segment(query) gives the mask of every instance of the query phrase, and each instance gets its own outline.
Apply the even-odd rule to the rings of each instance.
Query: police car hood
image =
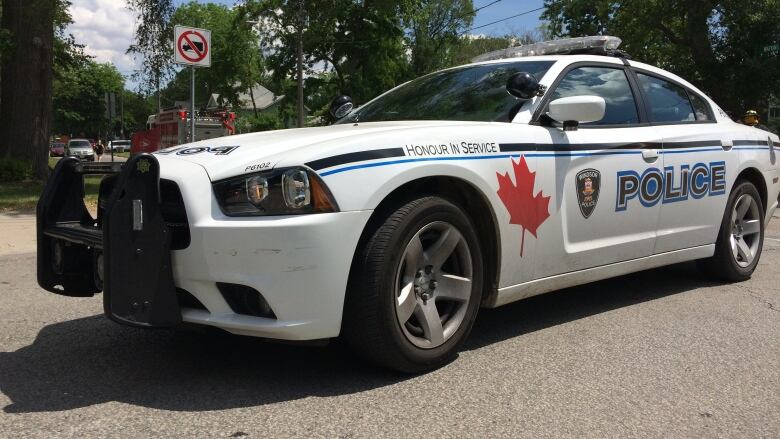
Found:
[[[416,142],[430,140],[438,135],[451,135],[453,127],[468,127],[470,132],[476,126],[490,126],[490,130],[509,125],[505,123],[471,122],[416,121],[412,122],[384,122],[335,125],[331,126],[270,131],[223,137],[178,146],[155,153],[163,166],[174,166],[177,159],[200,164],[207,172],[211,180],[215,181],[255,171],[270,169],[275,167],[303,165],[312,161],[347,153],[392,147],[401,147],[407,142]]]

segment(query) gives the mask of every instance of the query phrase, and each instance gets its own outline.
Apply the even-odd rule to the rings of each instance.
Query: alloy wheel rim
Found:
[[[739,266],[744,268],[749,266],[753,262],[756,257],[760,243],[761,233],[761,226],[758,205],[753,197],[748,194],[743,194],[737,200],[733,208],[731,218],[731,227],[730,246],[733,258]]]
[[[449,223],[438,221],[423,226],[411,239],[406,246],[396,274],[396,291],[395,300],[397,320],[407,340],[419,348],[431,349],[442,345],[454,335],[463,323],[471,299],[473,267],[470,249],[465,239],[458,229]]]

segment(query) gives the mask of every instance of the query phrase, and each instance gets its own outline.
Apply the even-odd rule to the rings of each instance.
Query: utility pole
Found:
[[[298,32],[297,57],[297,126],[300,128],[304,127],[304,96],[303,73],[303,32],[305,12],[304,5],[304,0],[299,0]]]
[[[120,92],[120,124],[121,138],[123,139],[127,138],[125,136],[124,113],[124,90]]]

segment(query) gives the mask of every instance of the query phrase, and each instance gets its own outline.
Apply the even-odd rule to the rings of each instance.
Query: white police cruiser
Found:
[[[540,293],[682,261],[698,260],[702,268],[727,282],[749,279],[760,257],[765,226],[777,206],[780,175],[774,149],[780,146],[776,135],[732,122],[714,102],[681,77],[623,57],[613,37],[589,37],[541,44],[492,53],[472,64],[440,71],[403,84],[354,110],[345,96],[335,101],[334,114],[342,117],[334,126],[249,134],[205,141],[133,157],[127,164],[86,164],[67,158],[60,161],[40,201],[38,211],[38,277],[41,287],[64,296],[89,296],[103,290],[106,315],[117,322],[144,327],[169,327],[185,323],[216,326],[232,333],[287,340],[327,339],[342,335],[359,352],[379,364],[409,372],[427,371],[452,359],[468,335],[480,307],[495,307]],[[111,173],[103,181],[96,219],[83,207],[82,177],[91,173]]]

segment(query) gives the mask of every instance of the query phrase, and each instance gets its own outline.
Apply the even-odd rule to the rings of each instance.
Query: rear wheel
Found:
[[[699,265],[705,272],[718,279],[729,281],[742,281],[750,278],[758,263],[762,249],[764,234],[764,208],[758,191],[751,182],[739,180],[730,194],[713,257],[699,261]]]
[[[407,203],[393,212],[381,223],[359,251],[354,266],[346,303],[344,332],[347,340],[356,351],[375,363],[401,371],[413,373],[426,371],[441,366],[453,358],[471,330],[480,303],[483,273],[481,250],[472,223],[461,209],[448,201],[437,197],[425,197]]]

